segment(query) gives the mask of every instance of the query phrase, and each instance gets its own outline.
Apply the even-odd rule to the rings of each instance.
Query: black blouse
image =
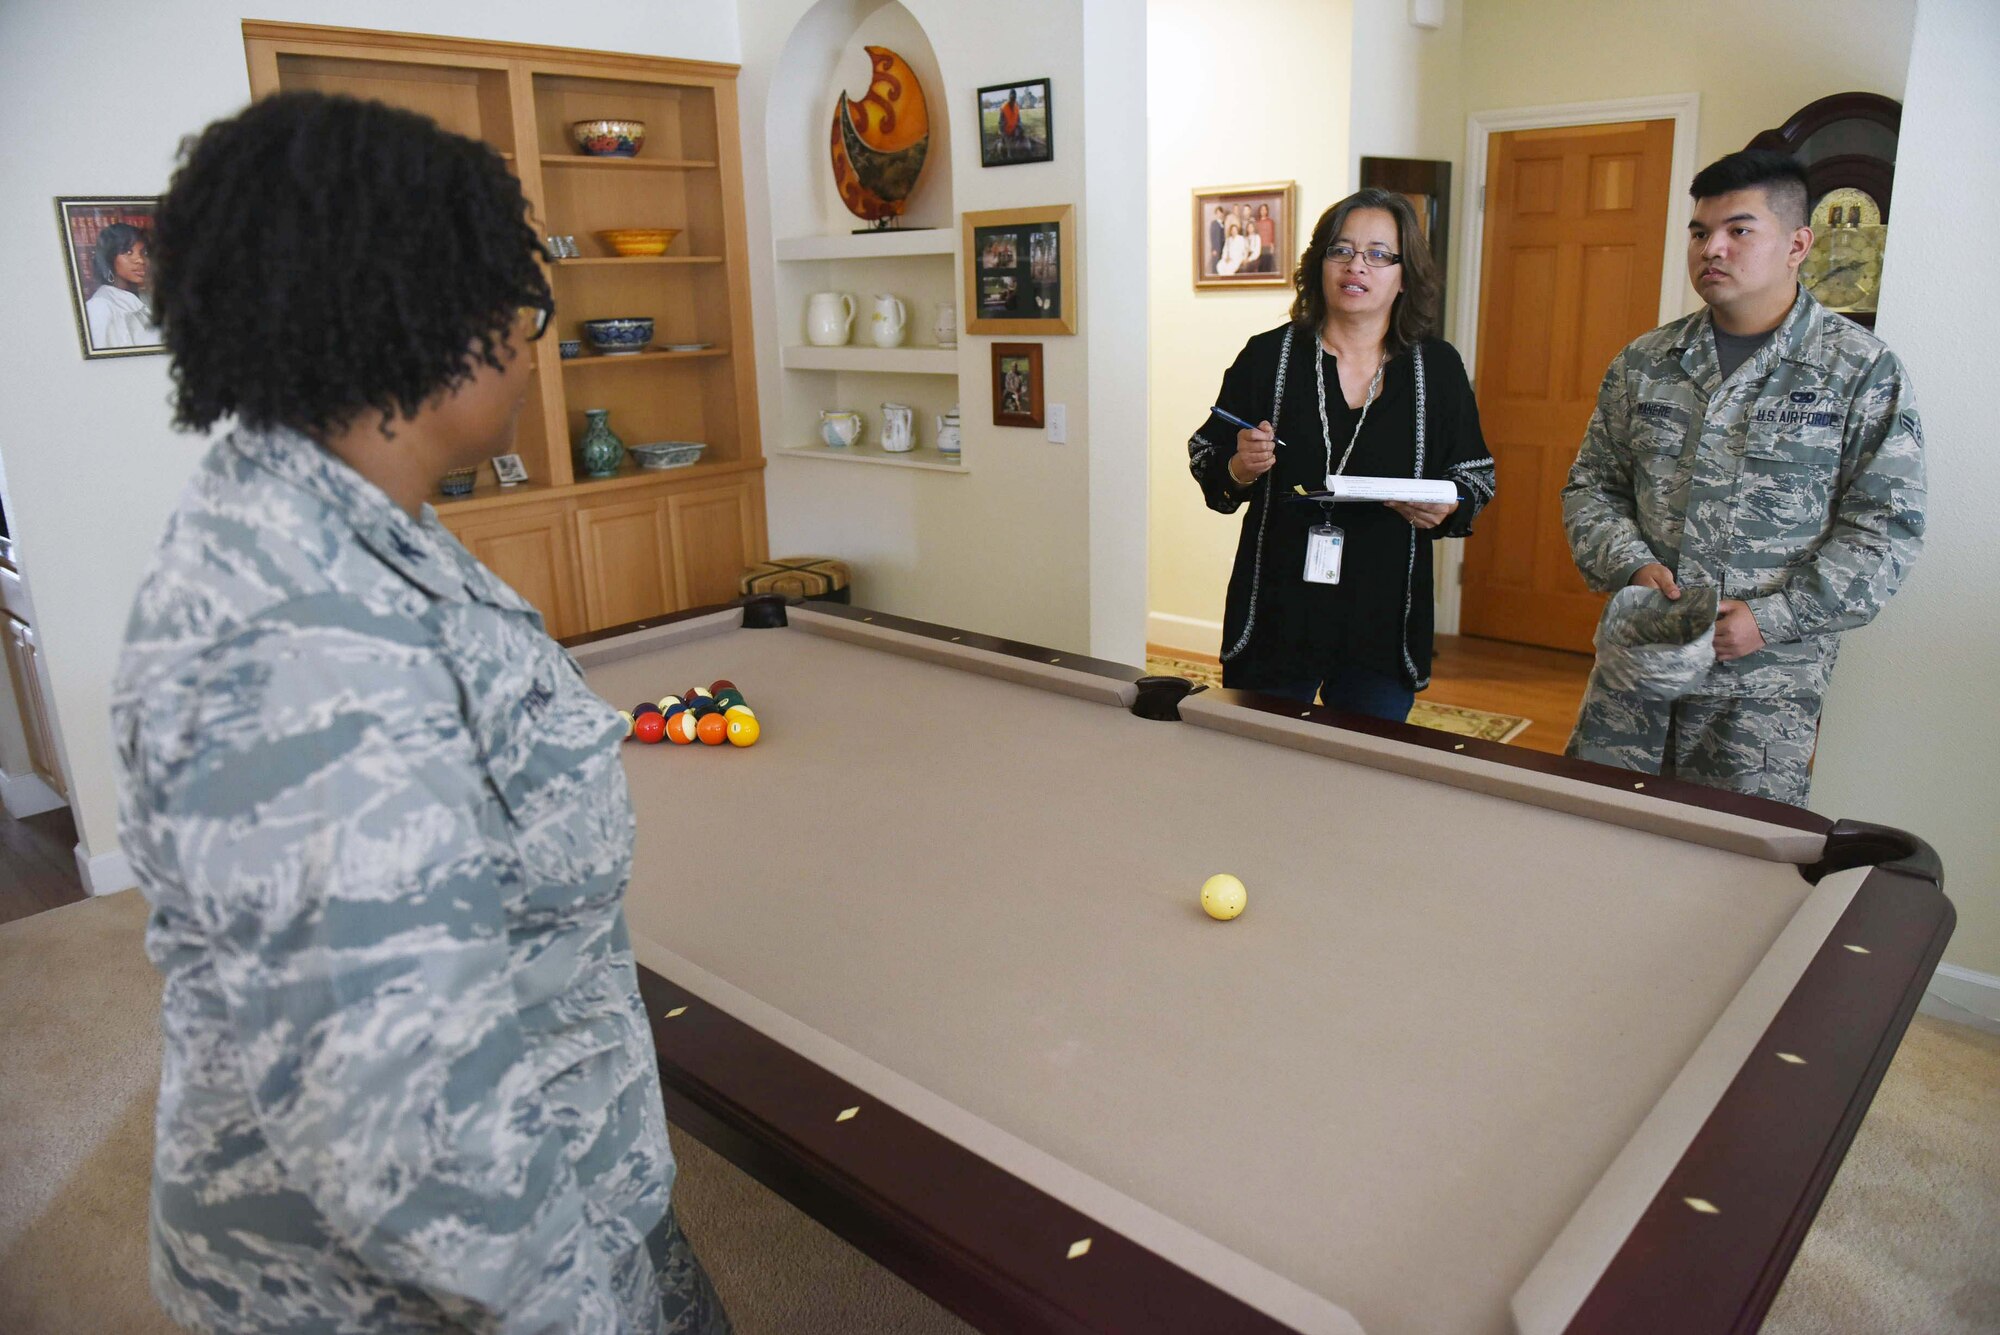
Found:
[[[1346,405],[1336,362],[1311,331],[1284,326],[1251,338],[1225,376],[1215,404],[1248,421],[1272,420],[1280,445],[1273,470],[1244,490],[1227,473],[1239,428],[1212,414],[1189,441],[1190,467],[1211,508],[1227,514],[1249,501],[1228,592],[1222,645],[1225,684],[1238,684],[1248,670],[1304,677],[1347,663],[1394,675],[1418,691],[1429,683],[1433,631],[1431,538],[1467,536],[1478,512],[1494,496],[1495,478],[1468,377],[1456,350],[1443,340],[1425,340],[1421,349],[1426,404],[1423,458],[1417,456],[1415,358],[1408,352],[1391,357],[1345,470],[1346,475],[1419,477],[1451,481],[1459,492],[1459,508],[1436,529],[1418,530],[1384,504],[1355,503],[1327,506],[1290,499],[1295,485],[1318,491],[1349,445],[1360,410]],[[1303,576],[1308,530],[1325,518],[1345,532],[1341,583],[1308,583]],[[1332,466],[1314,376],[1315,357],[1324,370]],[[1283,361],[1283,402],[1272,413]]]

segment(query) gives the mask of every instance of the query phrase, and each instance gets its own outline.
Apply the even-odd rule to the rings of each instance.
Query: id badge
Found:
[[[1329,523],[1322,523],[1309,529],[1304,577],[1307,582],[1333,585],[1340,582],[1344,541],[1344,530]]]

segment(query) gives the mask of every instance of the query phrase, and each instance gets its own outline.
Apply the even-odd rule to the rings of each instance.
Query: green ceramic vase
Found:
[[[608,409],[586,409],[586,429],[575,444],[575,460],[581,476],[597,478],[612,476],[617,472],[625,454],[623,442],[608,426]]]

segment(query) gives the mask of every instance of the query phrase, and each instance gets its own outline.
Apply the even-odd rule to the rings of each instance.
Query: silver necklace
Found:
[[[1371,378],[1349,442],[1337,468],[1333,465],[1331,430],[1324,374],[1324,358],[1316,348],[1315,370],[1319,412],[1326,452],[1327,475],[1334,476],[1343,473],[1352,454],[1369,410],[1376,398],[1382,383],[1386,359],[1379,363]]]

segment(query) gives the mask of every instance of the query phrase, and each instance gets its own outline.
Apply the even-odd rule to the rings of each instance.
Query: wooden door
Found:
[[[1587,652],[1605,598],[1589,591],[1576,569],[1562,525],[1560,493],[1588,422],[1604,372],[1623,345],[1657,324],[1674,123],[1664,120],[1508,132],[1490,138],[1476,377],[1482,427],[1497,467],[1498,494],[1466,544],[1460,629],[1467,634]]]
[[[565,507],[559,505],[473,516],[450,525],[470,552],[542,614],[549,634],[557,639],[586,630],[578,592],[573,543]]]
[[[750,485],[738,485],[674,494],[668,501],[678,591],[682,607],[693,607],[736,599],[745,567],[762,557],[757,540],[757,512]]]
[[[658,616],[680,608],[666,503],[655,491],[642,499],[580,506],[576,513],[577,538],[588,629],[594,630]]]

